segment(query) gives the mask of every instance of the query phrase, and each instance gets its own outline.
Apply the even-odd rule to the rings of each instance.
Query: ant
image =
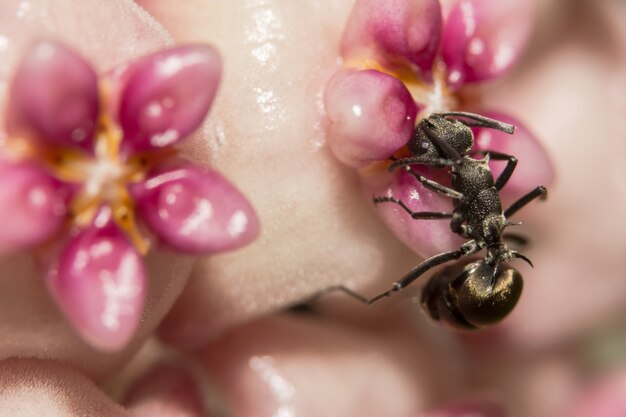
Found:
[[[522,259],[532,266],[532,262],[524,255],[507,247],[503,240],[509,238],[524,243],[525,239],[517,235],[503,233],[507,226],[521,224],[507,220],[514,214],[537,197],[545,198],[548,192],[544,186],[538,186],[503,210],[499,193],[510,178],[517,164],[517,158],[503,153],[486,150],[473,150],[474,138],[470,126],[491,128],[512,134],[515,126],[475,114],[463,112],[433,113],[419,122],[407,146],[412,156],[400,159],[391,158],[390,172],[402,168],[427,188],[452,199],[454,208],[452,212],[414,212],[401,200],[391,197],[374,197],[374,204],[396,203],[414,219],[450,219],[450,230],[468,240],[459,249],[441,253],[423,261],[385,291],[369,299],[341,285],[329,287],[313,298],[338,290],[368,305],[399,292],[432,268],[445,263],[474,255],[484,249],[485,257],[455,264],[432,277],[422,293],[422,306],[433,319],[454,328],[475,329],[501,321],[515,306],[521,294],[523,283],[521,273],[505,263],[515,258]],[[449,167],[451,175],[451,188],[426,178],[410,169],[415,163],[436,168]],[[490,159],[508,162],[501,173],[495,180],[488,164]],[[470,155],[482,155],[483,159],[474,159]]]

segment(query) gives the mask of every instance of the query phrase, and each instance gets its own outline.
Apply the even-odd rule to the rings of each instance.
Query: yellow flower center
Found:
[[[129,184],[144,180],[149,165],[147,156],[137,156],[126,159],[121,157],[120,150],[123,133],[106,115],[101,115],[94,140],[94,152],[91,156],[75,150],[61,149],[52,153],[49,165],[53,174],[62,181],[82,184],[81,188],[69,204],[69,211],[74,224],[82,228],[90,226],[102,205],[107,205],[111,208],[113,219],[116,223],[129,237],[140,253],[145,254],[149,251],[149,242],[139,231],[134,214],[134,202],[128,188]]]

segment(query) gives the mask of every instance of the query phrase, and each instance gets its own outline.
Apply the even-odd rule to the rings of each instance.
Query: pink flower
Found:
[[[10,90],[7,119],[7,138],[0,161],[0,215],[4,222],[0,234],[0,251],[36,250],[50,292],[85,340],[100,349],[113,350],[123,347],[133,335],[141,318],[146,291],[144,256],[154,244],[187,254],[208,254],[237,248],[252,241],[258,233],[258,220],[249,202],[235,187],[215,171],[197,166],[178,157],[174,146],[198,128],[209,110],[216,92],[221,72],[221,61],[213,48],[199,45],[183,46],[157,52],[98,78],[91,66],[81,56],[59,44],[42,41],[27,54],[17,70]]]
[[[532,27],[532,2],[475,0],[444,1],[444,11],[438,0],[357,0],[346,25],[341,43],[342,67],[330,80],[325,93],[325,106],[330,120],[329,143],[336,157],[347,166],[364,169],[366,188],[369,195],[388,195],[403,199],[413,211],[450,211],[450,202],[428,190],[399,170],[393,175],[380,176],[380,164],[373,163],[386,160],[393,155],[406,155],[405,147],[417,122],[431,113],[455,110],[472,111],[513,124],[518,127],[515,136],[487,129],[475,129],[475,148],[495,150],[517,156],[521,162],[503,194],[519,196],[539,183],[547,185],[552,181],[553,171],[545,152],[526,128],[517,120],[509,116],[480,108],[476,96],[475,84],[491,80],[507,73],[520,56]],[[391,204],[379,205],[379,212],[399,238],[423,256],[449,249],[455,244],[455,236],[451,234],[446,222],[414,220],[398,206]],[[449,176],[419,166],[427,176],[449,182]],[[496,176],[504,168],[501,163],[490,162]]]

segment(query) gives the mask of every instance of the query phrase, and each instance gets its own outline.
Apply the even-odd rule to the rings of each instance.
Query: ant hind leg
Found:
[[[321,297],[333,292],[340,291],[352,298],[366,305],[370,305],[382,299],[390,296],[406,287],[429,270],[437,266],[442,264],[476,252],[477,246],[474,248],[472,245],[466,246],[467,244],[459,250],[441,253],[430,258],[424,261],[415,267],[399,280],[393,283],[391,288],[371,298],[367,298],[343,285],[330,286],[313,295],[307,302],[311,302]]]

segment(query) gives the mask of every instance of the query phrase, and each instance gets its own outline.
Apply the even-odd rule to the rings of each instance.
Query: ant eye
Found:
[[[416,150],[418,155],[421,155],[425,153],[429,150],[430,146],[430,143],[427,141],[420,141]]]

